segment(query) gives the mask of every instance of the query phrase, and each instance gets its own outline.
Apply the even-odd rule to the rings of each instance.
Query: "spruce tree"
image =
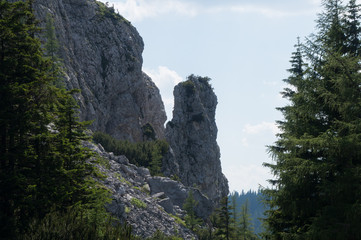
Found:
[[[184,203],[183,208],[187,213],[185,217],[185,222],[187,226],[190,230],[195,231],[198,225],[199,225],[203,222],[196,216],[195,209],[197,207],[198,203],[194,198],[192,190],[191,189],[188,193],[188,197],[186,199]]]
[[[361,162],[361,95],[359,88],[361,83],[360,66],[360,59],[354,51],[360,47],[351,48],[350,28],[344,27],[345,7],[336,0],[323,1],[325,12],[321,14],[318,23],[318,33],[305,43],[301,50],[297,49],[293,56],[291,62],[290,76],[286,81],[291,87],[285,90],[283,94],[291,103],[287,106],[280,109],[284,116],[284,121],[280,121],[279,125],[282,131],[275,145],[270,147],[270,151],[275,160],[275,164],[267,164],[276,176],[276,180],[272,181],[273,188],[265,190],[270,208],[266,221],[270,232],[270,239],[357,239],[361,238],[360,224],[361,214],[359,200],[361,196],[360,186],[361,176],[360,172]],[[307,65],[301,64],[303,60],[294,62],[304,54]],[[356,27],[359,23],[353,23]]]
[[[0,237],[7,239],[22,239],[23,234],[27,234],[31,222],[39,222],[53,210],[62,214],[77,206],[78,211],[82,212],[85,216],[94,216],[92,222],[97,222],[96,226],[102,226],[107,215],[103,206],[109,199],[106,191],[101,188],[92,178],[95,169],[86,161],[92,154],[89,149],[82,147],[82,141],[87,139],[85,132],[85,124],[78,121],[76,117],[76,105],[71,93],[58,88],[54,85],[57,70],[49,58],[44,57],[39,41],[36,37],[39,33],[32,10],[32,1],[20,1],[12,3],[5,0],[0,0],[0,146]]]
[[[345,51],[346,47],[345,42],[346,38],[344,30],[342,24],[343,20],[343,16],[345,13],[345,8],[342,4],[342,0],[323,0],[322,5],[324,8],[324,12],[320,14],[317,22],[318,33],[315,35],[316,39],[316,42],[322,46],[319,50],[326,50],[339,51]]]
[[[312,88],[312,82],[305,79],[305,73],[300,41],[296,46],[296,51],[292,54],[291,63],[290,74],[289,78],[283,81],[288,83],[290,87],[285,89],[283,93],[284,97],[290,100],[291,104],[278,109],[283,113],[285,120],[278,123],[282,131],[275,146],[270,146],[270,151],[275,159],[277,164],[267,164],[278,178],[271,181],[275,188],[264,190],[264,194],[268,196],[268,204],[270,209],[267,213],[267,223],[275,239],[287,238],[289,233],[291,238],[296,236],[288,232],[300,231],[303,227],[307,226],[307,219],[315,210],[316,205],[313,203],[314,199],[308,196],[316,191],[312,180],[314,175],[310,170],[312,162],[301,158],[302,153],[298,153],[298,146],[300,146],[302,137],[315,133],[315,126],[316,121],[314,116],[316,105],[312,94],[305,95],[305,92]],[[288,231],[284,234],[285,228]]]
[[[230,196],[231,209],[232,213],[230,222],[232,229],[234,229],[232,233],[232,239],[240,239],[239,223],[238,223],[240,215],[240,214],[238,211],[237,201],[238,193],[236,192],[231,195]]]
[[[45,37],[45,42],[44,46],[45,50],[44,54],[47,56],[49,56],[51,58],[52,62],[54,62],[58,61],[59,42],[58,41],[56,35],[56,34],[53,16],[49,13],[48,13],[46,17]]]
[[[350,0],[347,6],[346,17],[344,21],[346,33],[347,43],[347,51],[351,54],[355,56],[359,56],[361,55],[360,42],[360,24],[359,20],[361,16],[360,15],[360,9],[359,11],[360,5],[356,5],[356,0]]]
[[[221,199],[220,203],[220,207],[216,210],[217,218],[217,225],[216,223],[217,230],[216,235],[217,235],[219,239],[223,239],[230,240],[232,236],[232,234],[234,230],[232,227],[231,221],[232,217],[232,207],[229,203],[228,197],[225,197]]]
[[[54,21],[54,16],[52,16],[49,12],[46,17],[46,25],[44,30],[43,28],[42,34],[44,37],[45,43],[43,44],[44,52],[44,56],[49,59],[52,63],[52,68],[51,68],[53,75],[54,80],[55,82],[54,83],[57,87],[62,88],[64,87],[63,74],[62,64],[62,60],[59,56],[59,53],[60,45],[56,36],[56,31]]]
[[[251,218],[249,212],[248,200],[246,200],[246,201],[241,207],[241,209],[239,221],[239,237],[241,237],[237,239],[245,240],[249,240],[256,239],[256,237],[254,233],[253,234],[254,230],[251,222]]]
[[[1,220],[2,224],[1,229],[2,236],[13,237],[19,224],[21,225],[33,210],[29,209],[29,203],[38,182],[39,168],[35,171],[28,171],[39,166],[39,158],[34,158],[35,152],[49,147],[42,144],[43,138],[50,138],[49,134],[40,135],[40,131],[44,130],[50,122],[50,116],[47,111],[51,106],[47,104],[48,100],[53,94],[53,90],[48,84],[52,77],[48,76],[50,63],[43,60],[39,41],[33,37],[38,31],[31,10],[31,1],[11,3],[3,0],[0,3],[0,77],[0,103],[1,155],[0,190]]]

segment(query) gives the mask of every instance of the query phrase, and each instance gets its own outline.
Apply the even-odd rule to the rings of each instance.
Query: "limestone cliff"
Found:
[[[208,78],[196,77],[191,75],[188,80],[177,85],[174,90],[174,95],[175,101],[172,121],[168,122],[166,128],[166,138],[170,145],[171,151],[164,160],[164,171],[167,176],[174,175],[179,177],[182,183],[188,186],[196,186],[215,203],[228,194],[228,181],[222,173],[220,158],[220,151],[217,142],[217,128],[215,120],[215,114],[217,102],[217,98],[210,85]]]
[[[188,81],[179,84],[174,90],[175,104],[172,121],[168,123],[165,132],[164,125],[166,118],[163,103],[158,89],[151,79],[142,71],[142,61],[143,41],[134,27],[112,9],[94,0],[35,0],[34,8],[41,25],[45,26],[46,19],[49,14],[53,17],[58,41],[60,46],[59,54],[62,61],[67,89],[79,88],[81,92],[78,96],[81,120],[94,120],[90,129],[107,133],[118,139],[134,141],[142,141],[147,137],[143,132],[144,126],[152,126],[157,138],[166,138],[171,147],[168,155],[164,160],[164,172],[166,176],[178,176],[182,183],[163,177],[151,177],[147,169],[133,166],[122,156],[116,157],[110,153],[106,153],[99,147],[90,146],[102,156],[109,164],[109,168],[99,166],[108,178],[104,183],[113,192],[113,203],[108,206],[109,210],[121,219],[130,223],[137,235],[149,237],[157,228],[168,234],[174,234],[176,228],[184,239],[190,239],[194,237],[190,231],[178,224],[170,214],[185,216],[181,208],[190,190],[198,202],[197,215],[206,219],[220,199],[228,194],[228,183],[221,170],[219,148],[216,141],[217,129],[215,122],[215,113],[217,99],[207,79],[192,76]],[[137,205],[135,198],[144,203],[143,207]]]
[[[34,10],[44,27],[47,15],[53,16],[57,38],[60,44],[59,55],[63,60],[67,89],[77,88],[81,90],[79,97],[81,120],[94,120],[91,129],[105,132],[119,139],[124,139],[132,141],[143,141],[142,127],[149,123],[154,129],[157,136],[163,138],[166,117],[163,104],[158,89],[149,77],[141,71],[142,61],[143,41],[134,27],[126,20],[105,5],[93,0],[35,0]]]

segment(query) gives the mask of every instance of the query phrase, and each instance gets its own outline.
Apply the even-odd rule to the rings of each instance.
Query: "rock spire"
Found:
[[[222,173],[220,158],[220,150],[216,140],[217,138],[217,128],[215,120],[215,114],[217,103],[217,98],[209,82],[210,79],[191,75],[187,81],[179,83],[174,90],[174,102],[173,119],[167,123],[166,130],[166,138],[170,145],[171,151],[164,160],[164,171],[166,175],[171,176],[178,177],[184,185],[197,187],[216,204],[221,198],[228,195],[228,181]]]

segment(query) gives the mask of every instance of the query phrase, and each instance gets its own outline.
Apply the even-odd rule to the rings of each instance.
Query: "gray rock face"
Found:
[[[59,54],[63,60],[67,89],[79,88],[82,92],[77,96],[80,104],[80,120],[94,120],[91,129],[105,132],[119,139],[124,139],[132,141],[140,141],[144,139],[142,127],[148,123],[154,128],[157,137],[164,138],[164,125],[166,118],[164,107],[158,89],[149,77],[141,71],[142,61],[143,41],[134,27],[126,20],[116,15],[110,10],[94,0],[35,0],[34,7],[36,15],[41,21],[42,26],[45,26],[46,17],[49,13],[53,17],[57,37],[60,44]]]
[[[184,212],[177,206],[175,201],[172,201],[173,195],[163,192],[158,192],[159,189],[155,189],[153,184],[147,184],[152,182],[157,181],[158,177],[152,177],[147,169],[130,164],[128,160],[125,156],[115,156],[114,154],[105,152],[101,145],[96,145],[86,142],[86,146],[99,154],[102,159],[102,164],[96,165],[107,178],[102,181],[106,188],[111,190],[113,201],[106,208],[119,219],[126,222],[131,225],[135,235],[145,238],[149,237],[158,230],[162,231],[169,236],[178,236],[184,239],[197,239],[197,237],[188,229],[181,224],[177,223],[175,216],[184,217]],[[179,189],[184,189],[184,194],[187,195],[188,191],[182,184],[177,183]],[[162,178],[162,181],[166,182],[173,181],[167,178]],[[159,182],[157,186],[162,186]],[[151,193],[157,192],[155,195]]]
[[[177,175],[185,186],[192,186],[196,185],[204,194],[216,204],[220,199],[228,194],[228,181],[222,173],[220,158],[220,151],[216,141],[217,135],[217,127],[215,121],[215,113],[217,102],[217,98],[206,78],[190,76],[188,80],[177,85],[174,90],[174,94],[175,102],[172,121],[168,122],[166,128],[166,138],[170,145],[171,151],[164,160],[164,172],[166,176]]]
[[[48,13],[53,17],[57,37],[60,45],[59,54],[62,60],[66,86],[69,89],[79,88],[82,92],[77,96],[80,107],[80,120],[94,120],[91,130],[105,132],[116,138],[133,141],[141,141],[147,138],[144,134],[142,128],[151,125],[157,138],[165,138],[164,127],[166,116],[158,88],[146,74],[142,72],[142,61],[143,41],[136,30],[129,22],[94,0],[35,0],[34,5],[35,13],[44,27]],[[183,184],[168,178],[151,177],[148,169],[134,166],[123,156],[115,156],[100,147],[90,146],[110,163],[105,166],[99,166],[107,177],[103,184],[113,192],[113,202],[107,208],[119,218],[131,224],[136,235],[148,237],[158,229],[169,235],[175,234],[177,230],[183,239],[191,239],[195,236],[183,226],[178,224],[171,215],[185,216],[181,208],[190,190],[198,203],[197,215],[206,219],[220,199],[228,194],[228,183],[221,170],[219,148],[216,141],[217,129],[215,122],[215,113],[217,99],[206,79],[193,77],[188,81],[180,84],[174,89],[175,103],[172,121],[167,124],[166,138],[171,147],[169,155],[163,160],[165,176],[177,175]]]
[[[197,203],[197,207],[195,210],[197,216],[205,219],[211,214],[213,209],[213,205],[212,201],[202,194],[202,192],[195,188],[189,187],[185,187],[182,183],[163,177],[152,177],[147,180],[151,190],[151,194],[155,195],[161,193],[162,193],[168,197],[173,206],[176,205],[182,208],[185,201],[188,196],[188,191],[192,191],[194,199]],[[164,209],[168,212],[166,208]]]

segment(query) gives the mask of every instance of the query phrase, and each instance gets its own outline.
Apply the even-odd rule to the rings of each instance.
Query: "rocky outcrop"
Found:
[[[90,129],[105,132],[119,139],[124,139],[132,141],[139,141],[144,140],[142,127],[149,123],[152,127],[158,138],[163,138],[166,117],[163,104],[157,87],[147,75],[141,71],[142,61],[143,41],[134,27],[126,20],[114,12],[113,8],[108,8],[103,4],[93,0],[35,0],[34,7],[36,14],[44,27],[47,16],[53,17],[57,37],[60,47],[59,52],[64,68],[66,85],[68,89],[78,88],[82,91],[78,96],[78,101],[80,105],[80,120],[94,120]]]
[[[228,194],[228,181],[222,173],[220,158],[220,151],[217,142],[217,127],[215,121],[215,114],[217,102],[217,98],[210,85],[208,78],[196,77],[191,75],[188,80],[177,85],[174,90],[174,95],[175,101],[172,121],[168,122],[166,128],[166,138],[170,145],[171,149],[168,155],[164,160],[164,173],[168,176],[177,176],[184,185],[196,187],[217,205],[220,199]]]
[[[185,201],[188,196],[189,191],[192,191],[194,200],[198,203],[195,209],[195,212],[198,217],[205,219],[211,214],[213,210],[213,206],[212,201],[205,196],[203,194],[200,190],[192,187],[185,187],[182,183],[170,179],[165,177],[153,177],[148,179],[148,183],[150,187],[151,194],[163,194],[169,198],[169,203],[166,201],[164,201],[171,214],[172,210],[169,204],[182,207]]]
[[[136,166],[129,163],[128,159],[124,156],[116,156],[112,153],[105,152],[101,145],[96,145],[89,143],[85,145],[100,155],[98,167],[102,173],[107,177],[102,181],[106,188],[112,192],[113,202],[107,206],[107,209],[123,222],[125,221],[132,226],[133,233],[144,238],[150,237],[154,233],[159,230],[170,236],[178,236],[184,239],[197,239],[195,235],[178,220],[184,217],[185,212],[180,209],[189,191],[195,191],[191,188],[187,188],[181,184],[168,178],[154,177],[151,176],[148,169]],[[194,194],[196,200],[203,199],[203,201],[207,201],[205,196]],[[168,187],[176,187],[172,192]],[[181,196],[176,199],[175,196]]]
[[[142,72],[142,61],[143,41],[134,27],[125,19],[103,4],[94,0],[34,0],[34,8],[41,25],[45,26],[46,19],[50,16],[54,19],[54,24],[59,45],[59,56],[62,60],[65,83],[68,89],[80,88],[81,92],[77,97],[80,107],[80,120],[94,120],[91,126],[92,130],[105,132],[118,139],[134,141],[142,141],[151,138],[165,138],[164,127],[166,116],[158,88],[148,76]],[[216,141],[217,129],[215,122],[215,113],[217,99],[207,79],[191,76],[189,80],[178,85],[174,90],[175,102],[172,121],[167,124],[166,138],[171,148],[163,163],[164,175],[180,179],[181,183],[166,177],[152,177],[147,169],[134,166],[123,156],[116,156],[106,152],[100,147],[90,144],[89,146],[101,155],[105,163],[98,166],[107,177],[103,184],[113,192],[113,201],[107,208],[120,219],[132,225],[135,234],[147,238],[158,229],[169,235],[179,234],[183,239],[190,239],[194,237],[190,231],[177,221],[175,216],[184,217],[185,212],[181,209],[190,190],[198,203],[196,211],[197,215],[203,218],[209,216],[220,199],[228,194],[228,183],[221,170],[219,148]]]

